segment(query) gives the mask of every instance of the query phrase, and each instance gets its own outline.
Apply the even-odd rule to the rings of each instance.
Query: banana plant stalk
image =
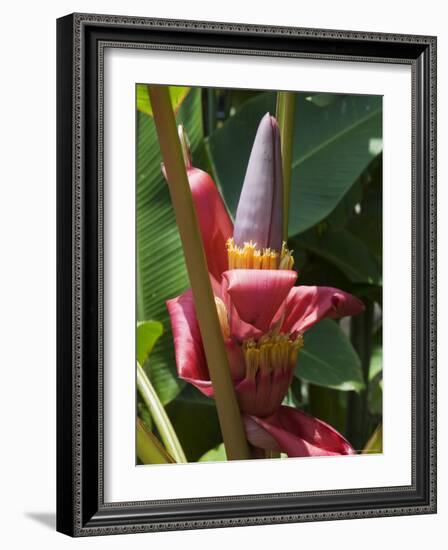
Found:
[[[148,86],[159,142],[173,207],[183,247],[189,277],[194,298],[195,307],[214,392],[219,421],[228,459],[233,460],[250,458],[249,449],[234,389],[215,302],[212,290],[202,241],[184,161],[168,90],[166,86]]]
[[[177,463],[186,463],[187,461],[183,450],[176,433],[167,415],[165,410],[156,393],[151,383],[140,364],[137,361],[137,388],[150,412],[162,440],[167,450]]]
[[[294,132],[295,98],[294,92],[278,92],[277,96],[276,117],[278,122],[280,133],[282,162],[283,184],[283,217],[282,238],[284,242],[287,242],[288,236],[289,212],[289,206],[291,179],[292,152]],[[271,451],[271,455],[266,458],[279,458],[281,454]]]
[[[292,156],[294,132],[295,112],[296,101],[295,100],[295,93],[291,92],[278,92],[277,97],[276,117],[278,121],[280,131],[283,174],[283,232],[282,230],[283,241],[287,242],[288,234],[289,210],[289,205],[291,181]]]

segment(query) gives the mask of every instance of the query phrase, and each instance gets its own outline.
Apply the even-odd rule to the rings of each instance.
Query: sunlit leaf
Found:
[[[313,94],[306,97],[306,100],[311,102],[320,107],[326,107],[332,103],[341,96],[337,94],[325,93],[321,93],[319,94]]]
[[[382,425],[379,425],[369,439],[364,448],[362,452],[364,454],[375,454],[382,453],[383,438],[382,435]]]
[[[141,365],[137,362],[137,387],[138,391],[145,403],[157,429],[157,432],[166,449],[176,462],[181,463],[187,462],[186,458],[176,433],[170,421],[165,409],[160,400],[155,390]]]
[[[137,418],[136,443],[138,457],[143,464],[161,464],[174,463],[175,461],[163,447],[153,433],[148,430],[140,418]]]
[[[373,380],[381,371],[383,366],[383,361],[382,346],[374,346],[371,356],[369,372],[369,380]]]
[[[217,446],[213,448],[208,451],[197,460],[200,462],[213,462],[226,461],[227,459],[225,448],[224,444],[222,443]]]
[[[137,323],[137,361],[142,365],[143,365],[151,352],[155,344],[163,332],[163,325],[157,321],[142,321]]]
[[[147,84],[137,84],[137,110],[151,116],[153,116],[152,108],[149,96]],[[168,86],[174,112],[177,113],[183,101],[186,97],[190,89],[189,87],[175,86]]]

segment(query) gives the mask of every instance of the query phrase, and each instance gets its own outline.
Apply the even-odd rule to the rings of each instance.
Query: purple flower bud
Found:
[[[283,185],[280,134],[278,124],[275,118],[267,112],[260,122],[250,156],[237,210],[234,228],[234,240],[236,245],[242,247],[245,242],[253,241],[259,249],[268,248],[280,251],[282,246],[283,196]]]

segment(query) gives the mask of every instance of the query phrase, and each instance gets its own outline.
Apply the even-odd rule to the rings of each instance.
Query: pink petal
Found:
[[[236,393],[240,410],[243,413],[249,414],[256,410],[256,401],[257,387],[255,379],[242,379],[235,387]]]
[[[276,369],[274,371],[268,372],[258,372],[255,379],[246,378],[236,385],[236,392],[241,412],[247,415],[253,415],[257,417],[267,417],[273,414],[280,406],[287,392],[291,382],[291,378],[294,370]]]
[[[227,356],[232,377],[234,381],[238,381],[245,377],[246,371],[246,366],[242,349],[240,345],[231,339],[225,339],[224,343],[225,345]]]
[[[232,305],[231,302],[227,302],[228,309],[230,313],[230,330],[232,337],[236,339],[240,342],[250,339],[259,339],[265,332],[255,327],[249,323],[242,321],[235,309]]]
[[[264,270],[237,269],[224,272],[222,277],[222,295],[230,316],[230,328],[231,334],[242,340],[248,337],[256,337],[268,331],[275,315],[285,301],[297,278],[297,273],[291,270]],[[252,327],[254,334],[247,336]]]
[[[180,378],[192,384],[209,397],[213,397],[213,389],[208,369],[200,331],[196,316],[192,292],[189,288],[184,294],[166,302],[171,321],[174,343],[177,370]],[[225,346],[233,380],[240,380],[244,377],[246,368],[242,348],[231,339],[225,339]]]
[[[196,168],[189,168],[187,172],[197,216],[203,241],[209,271],[217,281],[221,281],[221,274],[228,269],[227,247],[226,246],[227,240],[232,237],[233,231],[233,225],[220,194],[211,177],[205,172]]]
[[[360,313],[364,310],[364,305],[362,301],[350,294],[338,289],[330,287],[310,286],[299,286],[291,289],[286,301],[285,316],[282,328],[283,332],[299,333],[303,332],[322,319],[327,317],[333,319],[350,315],[356,315]]]
[[[256,447],[271,450],[284,452],[290,457],[326,456],[355,454],[354,450],[344,437],[328,424],[315,418],[300,410],[282,405],[274,414],[266,418],[245,415],[244,420],[246,435],[249,442]]]
[[[167,301],[167,306],[171,321],[174,342],[177,370],[180,378],[194,385],[207,396],[212,395],[213,389],[210,380],[201,337],[195,311],[193,297],[191,289],[189,289],[181,295],[171,300]]]

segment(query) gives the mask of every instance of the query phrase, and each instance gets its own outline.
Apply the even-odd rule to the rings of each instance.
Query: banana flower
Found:
[[[359,313],[365,308],[359,299],[343,291],[330,287],[295,285],[298,273],[293,270],[293,256],[281,239],[283,190],[279,132],[276,120],[267,113],[261,120],[251,153],[236,215],[234,226],[218,190],[209,174],[192,166],[184,135],[180,133],[188,176],[202,237],[217,310],[235,389],[249,442],[256,448],[285,452],[289,457],[353,454],[354,450],[341,434],[327,424],[295,408],[282,405],[293,377],[306,330],[324,318],[338,318]],[[167,305],[172,325],[178,374],[184,380],[192,384],[208,397],[214,397],[196,315],[192,293],[189,289],[181,295],[168,301]]]

